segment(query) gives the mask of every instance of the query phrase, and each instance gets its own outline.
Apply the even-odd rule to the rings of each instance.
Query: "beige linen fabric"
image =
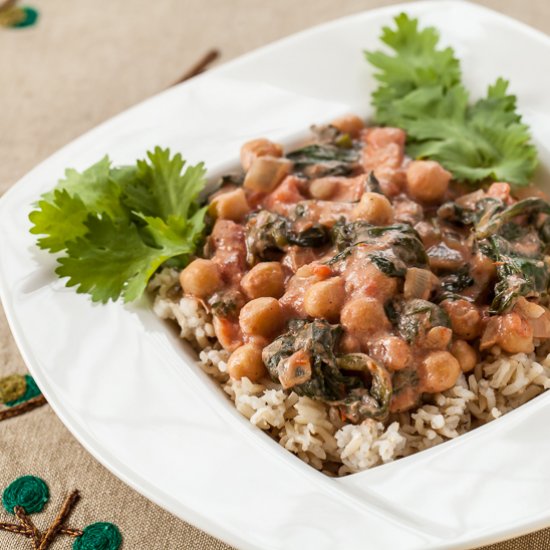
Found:
[[[225,61],[261,45],[321,22],[363,10],[393,3],[385,0],[173,0],[28,0],[41,14],[37,27],[19,30],[0,29],[0,193],[5,191],[37,163],[77,136],[124,109],[170,85],[205,52],[213,47],[220,48]],[[72,515],[70,525],[81,528],[95,521],[113,521],[123,532],[125,549],[142,550],[187,549],[229,549],[229,547],[168,514],[120,482],[92,458],[68,432],[49,407],[45,406],[21,417],[0,423],[0,488],[20,475],[31,473],[43,477],[50,486],[52,497],[46,511],[36,516],[38,525],[43,527],[52,519],[65,494],[77,487],[84,496]],[[550,33],[550,3],[546,0],[483,0],[484,4]],[[0,375],[26,370],[0,311]],[[550,529],[486,548],[493,550],[540,550],[550,548]],[[0,532],[0,550],[29,549],[29,543],[22,537]],[[64,536],[51,547],[58,550],[71,548],[71,540]]]

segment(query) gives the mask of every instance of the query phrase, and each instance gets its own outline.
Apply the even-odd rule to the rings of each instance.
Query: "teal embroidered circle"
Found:
[[[22,507],[28,515],[42,510],[49,499],[49,489],[45,482],[40,478],[33,476],[22,476],[11,483],[4,491],[2,498],[2,502],[6,511],[13,514],[16,506]]]
[[[42,394],[33,378],[29,375],[25,375],[25,379],[26,387],[24,394],[14,400],[6,402],[5,404],[10,407],[27,401]]]
[[[14,401],[20,398],[25,394],[27,387],[26,379],[23,375],[13,374],[0,379],[0,402],[5,403]]]
[[[118,550],[122,542],[122,538],[119,529],[113,523],[100,522],[89,525],[85,528],[82,535],[76,539],[73,545],[73,550]]]

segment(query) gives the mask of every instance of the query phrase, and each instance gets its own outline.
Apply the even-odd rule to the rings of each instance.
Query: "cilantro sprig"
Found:
[[[142,295],[149,279],[161,265],[168,261],[183,267],[199,245],[203,234],[206,208],[200,206],[199,195],[206,183],[204,165],[187,166],[179,153],[171,157],[169,150],[157,147],[134,166],[113,167],[108,156],[81,173],[69,169],[53,191],[44,195],[29,217],[33,225],[31,233],[42,236],[37,241],[39,247],[54,252],[62,252],[56,272],[61,277],[67,277],[66,286],[77,286],[77,292],[90,294],[93,301],[105,303],[122,297],[125,302],[133,301]]]
[[[393,56],[381,51],[366,52],[366,58],[378,71],[375,76],[380,85],[371,98],[376,111],[376,123],[400,127],[406,130],[408,136],[407,151],[413,158],[428,158],[436,160],[453,173],[454,179],[477,182],[487,179],[505,181],[519,186],[529,184],[537,165],[537,154],[527,127],[516,110],[516,97],[508,93],[508,82],[500,78],[488,89],[487,96],[471,104],[468,92],[461,82],[460,64],[451,48],[438,49],[439,35],[435,28],[429,27],[419,30],[417,19],[411,19],[404,12],[394,19],[396,28],[384,27],[381,40],[395,52]]]

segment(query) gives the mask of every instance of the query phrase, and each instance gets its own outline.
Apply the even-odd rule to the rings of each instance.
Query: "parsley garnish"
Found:
[[[372,103],[376,110],[376,123],[404,128],[408,135],[407,151],[413,158],[430,158],[438,161],[458,179],[473,182],[489,179],[520,185],[529,184],[537,164],[537,154],[527,126],[521,122],[521,117],[516,110],[516,96],[508,94],[508,82],[500,78],[489,88],[486,96],[473,104],[469,104],[469,94],[461,82],[460,64],[451,48],[438,49],[439,34],[433,27],[418,30],[418,21],[403,13],[395,18],[396,29],[384,27],[381,40],[394,51],[396,55],[389,55],[381,51],[366,52],[366,59],[380,71],[375,75],[380,84],[372,97]]]
[[[195,252],[203,234],[205,209],[200,207],[198,198],[205,185],[205,169],[203,163],[185,168],[185,162],[179,153],[170,158],[170,152],[157,147],[134,166],[113,168],[107,156],[83,172],[68,170],[53,192],[44,195],[29,217],[33,225],[31,232],[42,237],[38,239],[38,246],[51,252],[63,252],[56,273],[61,277],[67,277],[67,286],[76,286],[79,293],[89,293],[93,301],[104,302],[122,297],[126,301],[133,301],[141,296],[150,278],[160,266],[169,260],[179,266],[184,266],[189,256]]]

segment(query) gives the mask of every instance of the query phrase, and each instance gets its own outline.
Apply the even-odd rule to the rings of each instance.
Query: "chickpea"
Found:
[[[527,320],[517,313],[509,313],[502,316],[500,321],[500,326],[497,338],[497,344],[505,351],[509,353],[530,353],[534,350],[533,335],[533,329]]]
[[[261,297],[250,301],[242,308],[239,317],[239,324],[244,334],[253,336],[255,335],[268,337],[274,335],[282,329],[285,321],[281,305],[275,298],[269,297]]]
[[[285,159],[276,158],[268,156],[263,156],[255,159],[247,173],[243,184],[244,188],[253,191],[265,193],[269,193],[275,189],[285,178],[290,172],[292,167],[292,163]]]
[[[453,356],[457,359],[463,372],[469,372],[474,369],[477,363],[477,353],[466,341],[462,340],[457,340],[452,344],[451,348],[451,352]]]
[[[406,368],[410,363],[412,358],[410,346],[402,338],[395,336],[388,336],[375,343],[373,347],[374,356],[382,362],[385,367],[394,371],[400,370]]]
[[[200,298],[204,298],[213,294],[216,290],[220,288],[223,283],[221,276],[219,267],[214,261],[207,259],[197,259],[192,262],[180,273],[179,278],[184,293],[193,295]]]
[[[372,263],[366,263],[363,261],[358,261],[355,265],[351,265],[347,270],[346,282],[345,284],[347,295],[362,295],[375,298],[383,303],[395,295],[398,289],[398,280],[386,275]]]
[[[348,333],[344,333],[341,338],[339,344],[339,348],[340,352],[344,354],[360,352],[361,350],[361,346],[360,342],[357,338],[352,335]]]
[[[460,338],[466,340],[472,340],[479,336],[482,328],[481,323],[481,316],[477,307],[468,301],[460,299],[461,300],[446,300],[441,304],[443,308],[449,316],[453,332]]]
[[[325,177],[313,180],[310,185],[309,190],[310,195],[315,199],[325,200],[329,200],[337,190],[339,185],[339,179],[334,177]]]
[[[445,350],[448,348],[452,338],[452,329],[442,326],[437,326],[430,329],[425,336],[424,347],[435,350]]]
[[[224,193],[217,196],[211,203],[211,209],[216,218],[230,220],[238,222],[243,220],[243,219],[250,210],[243,188],[238,188]]]
[[[268,297],[279,298],[283,295],[285,290],[284,285],[284,274],[280,263],[276,262],[262,262],[253,267],[242,279],[240,284],[244,292],[248,299],[253,299],[261,297]]]
[[[231,355],[227,363],[228,372],[231,378],[237,380],[246,377],[252,382],[257,382],[267,374],[265,366],[262,359],[262,349],[250,343],[238,347]]]
[[[366,297],[358,297],[347,302],[343,308],[341,314],[341,322],[345,329],[354,334],[369,335],[390,327],[390,325],[381,302],[375,299]]]
[[[304,297],[304,308],[306,313],[310,316],[316,318],[323,318],[329,321],[334,322],[338,321],[341,310],[345,300],[345,296],[344,283],[342,277],[333,277],[328,279],[315,283],[306,290]]]
[[[336,119],[331,122],[331,126],[336,127],[340,132],[348,134],[353,138],[358,137],[361,131],[364,127],[364,124],[361,118],[355,115],[348,114],[350,115],[345,115]]]
[[[255,159],[262,156],[281,157],[283,153],[282,146],[267,139],[263,138],[258,138],[245,143],[241,148],[240,154],[241,164],[244,170],[248,171]]]
[[[363,220],[375,225],[387,225],[393,222],[394,214],[394,210],[389,200],[383,195],[379,193],[365,192],[358,203],[353,210],[352,217],[355,219]]]
[[[442,392],[454,386],[461,372],[461,367],[457,359],[450,353],[446,351],[435,351],[428,354],[418,368],[418,373],[421,386],[424,392],[433,393]]]
[[[427,203],[437,203],[443,200],[447,191],[452,174],[447,171],[438,163],[434,161],[428,161],[418,160],[410,163],[407,169],[408,194],[415,200]]]

